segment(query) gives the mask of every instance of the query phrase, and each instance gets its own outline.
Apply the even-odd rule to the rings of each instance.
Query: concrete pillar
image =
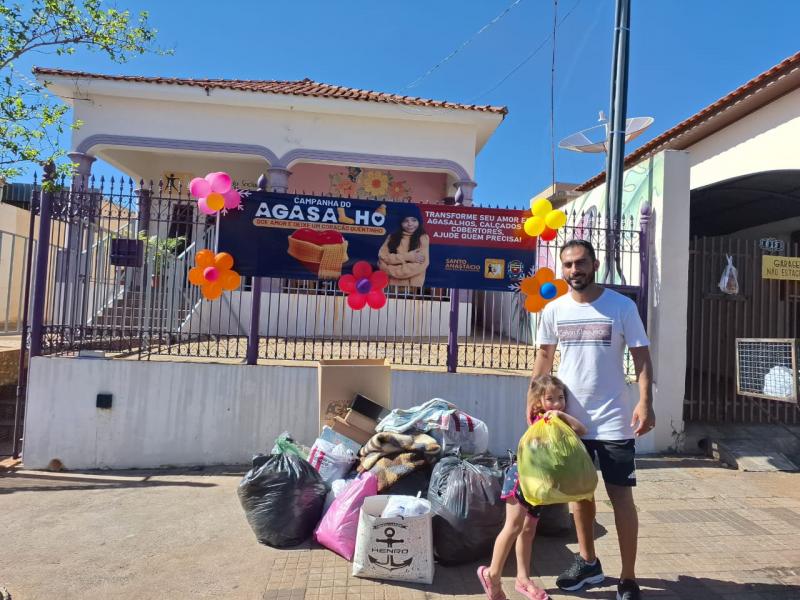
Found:
[[[88,189],[92,164],[95,162],[96,158],[88,154],[80,152],[70,152],[67,156],[75,165],[73,175],[72,186],[73,190],[79,190]]]
[[[282,167],[269,167],[267,171],[268,177],[268,191],[282,193],[288,193],[288,182],[291,172],[289,169]]]
[[[680,151],[665,151],[663,158],[663,185],[661,194],[652,194],[650,233],[648,335],[650,340],[654,372],[653,398],[656,417],[655,431],[637,441],[637,448],[647,451],[681,450],[683,436],[683,406],[685,393],[689,254],[690,172],[688,153]]]
[[[472,206],[473,202],[473,192],[478,183],[470,180],[460,180],[455,182],[456,189],[455,202],[457,205]]]

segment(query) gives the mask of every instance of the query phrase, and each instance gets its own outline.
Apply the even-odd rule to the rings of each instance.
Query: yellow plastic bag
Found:
[[[592,499],[598,482],[596,470],[582,442],[571,428],[556,415],[547,419],[540,419],[528,428],[519,443],[517,460],[520,488],[526,501],[533,505],[548,505]]]

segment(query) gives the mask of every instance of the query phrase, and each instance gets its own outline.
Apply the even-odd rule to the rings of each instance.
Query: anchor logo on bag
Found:
[[[409,567],[413,562],[413,557],[403,561],[395,562],[393,553],[400,553],[404,554],[408,553],[408,549],[402,549],[392,550],[393,544],[403,543],[404,539],[394,539],[396,532],[393,527],[386,527],[384,530],[385,539],[375,539],[375,543],[385,544],[389,548],[385,550],[379,549],[374,549],[374,551],[386,552],[389,555],[382,561],[368,554],[368,559],[371,564],[386,570],[392,571]]]

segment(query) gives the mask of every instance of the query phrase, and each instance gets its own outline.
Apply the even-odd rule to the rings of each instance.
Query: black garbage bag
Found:
[[[428,492],[428,499],[431,504],[434,547],[434,553],[441,564],[450,565],[470,562],[490,555],[496,537],[502,528],[505,517],[505,503],[501,500],[502,478],[498,478],[498,472],[486,466],[465,461],[456,456],[448,456],[441,460],[434,468]]]
[[[238,487],[238,495],[247,519],[259,542],[277,548],[295,546],[308,539],[321,518],[327,487],[317,471],[305,460],[294,454],[257,455],[253,460],[253,468],[245,474]]]

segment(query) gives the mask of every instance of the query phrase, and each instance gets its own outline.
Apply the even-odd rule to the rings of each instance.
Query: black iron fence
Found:
[[[30,257],[35,277],[31,329],[31,354],[68,355],[91,351],[146,360],[161,356],[315,361],[320,359],[385,358],[394,364],[442,367],[464,367],[530,371],[534,361],[536,316],[524,311],[524,298],[511,287],[507,292],[390,288],[387,306],[380,311],[351,311],[333,283],[278,279],[245,280],[241,288],[213,303],[203,302],[196,287],[188,284],[187,275],[198,249],[213,246],[217,222],[197,211],[188,191],[172,185],[99,179],[68,187],[55,185],[46,191],[34,185],[32,211],[40,214],[40,239],[50,240]],[[647,218],[628,216],[613,228],[595,213],[573,214],[555,240],[538,244],[537,265],[559,269],[558,247],[571,238],[589,239],[598,250],[601,265],[608,247],[614,247],[617,272],[612,280],[613,287],[631,296],[644,312],[647,292]],[[259,322],[251,327],[254,314]]]

